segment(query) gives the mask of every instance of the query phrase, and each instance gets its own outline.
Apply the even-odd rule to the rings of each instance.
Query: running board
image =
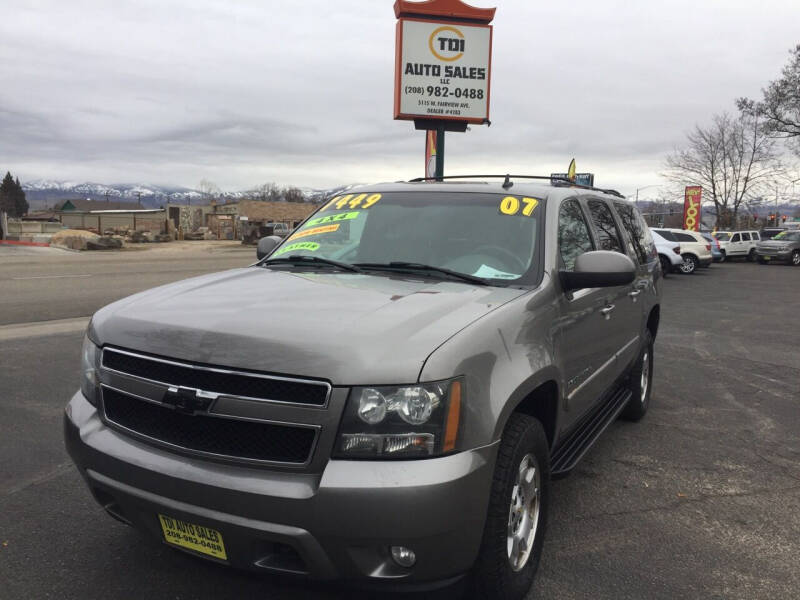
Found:
[[[620,388],[580,425],[564,439],[554,451],[551,458],[551,477],[558,478],[566,476],[575,466],[608,426],[614,421],[630,399],[632,394],[628,388]]]

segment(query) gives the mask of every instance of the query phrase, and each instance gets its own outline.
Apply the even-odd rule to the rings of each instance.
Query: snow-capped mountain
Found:
[[[169,202],[180,203],[185,203],[199,200],[202,195],[198,191],[187,188],[161,186],[146,184],[104,184],[89,182],[82,182],[47,180],[40,179],[22,183],[29,205],[33,208],[39,208],[50,207],[57,203],[68,199],[87,198],[94,200],[103,200],[108,199],[138,201],[148,207],[157,207]]]

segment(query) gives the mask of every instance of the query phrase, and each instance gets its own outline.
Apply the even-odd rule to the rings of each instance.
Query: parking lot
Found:
[[[727,261],[689,276],[673,274],[665,282],[651,410],[640,424],[615,422],[569,477],[555,482],[548,532],[540,570],[530,598],[796,598],[800,583],[800,359],[797,302],[800,291],[800,268]],[[62,407],[78,386],[82,319],[110,301],[156,284],[253,262],[254,248],[219,247],[216,251],[90,254],[36,252],[0,255],[0,535],[0,597],[5,598],[337,598],[353,597],[350,591],[233,571],[196,559],[152,541],[108,517],[95,503],[63,449],[61,422]]]

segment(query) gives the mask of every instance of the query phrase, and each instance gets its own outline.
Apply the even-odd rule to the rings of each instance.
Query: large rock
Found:
[[[118,249],[122,247],[122,243],[121,240],[108,236],[105,236],[94,239],[86,240],[87,250],[105,250]]]
[[[99,238],[98,234],[83,230],[76,230],[64,229],[54,234],[49,242],[53,245],[75,250],[87,250],[87,245],[89,240],[94,240]]]

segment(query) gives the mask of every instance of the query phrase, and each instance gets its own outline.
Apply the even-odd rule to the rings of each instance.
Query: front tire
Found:
[[[797,249],[792,252],[791,258],[789,262],[792,266],[800,266],[800,249]]]
[[[693,274],[697,270],[699,263],[698,259],[694,256],[689,254],[682,255],[683,263],[679,266],[681,273],[686,274]]]
[[[721,263],[725,262],[726,258],[726,253],[724,250],[720,250],[721,257],[719,262]]]
[[[649,407],[652,385],[654,360],[653,355],[653,339],[649,329],[645,338],[644,347],[636,364],[630,373],[628,387],[632,394],[631,398],[621,414],[622,419],[632,421],[639,421],[646,413]]]
[[[549,501],[550,479],[550,462],[548,441],[541,423],[528,415],[513,412],[505,428],[498,452],[481,549],[473,573],[472,598],[483,600],[521,600],[528,592],[533,582],[542,552]]]
[[[747,262],[752,262],[755,260],[756,254],[755,249],[751,248],[746,258]]]

